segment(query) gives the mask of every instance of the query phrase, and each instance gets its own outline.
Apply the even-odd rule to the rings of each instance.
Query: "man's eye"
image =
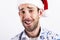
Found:
[[[33,12],[33,10],[29,10],[29,12]]]
[[[25,12],[26,11],[22,11],[20,12],[24,14]]]

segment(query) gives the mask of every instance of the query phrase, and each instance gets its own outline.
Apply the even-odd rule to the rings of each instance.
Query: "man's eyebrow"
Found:
[[[26,7],[29,9],[33,9],[33,7]]]
[[[29,9],[33,9],[33,7],[26,7]],[[19,10],[24,10],[24,8],[20,8]]]
[[[23,10],[25,8],[22,8],[18,10]]]

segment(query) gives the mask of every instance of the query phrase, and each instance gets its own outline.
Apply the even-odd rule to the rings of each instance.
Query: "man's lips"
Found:
[[[28,25],[32,23],[31,21],[25,21],[24,23],[28,24]]]
[[[25,20],[24,22],[25,24],[30,25],[32,22],[32,20]]]

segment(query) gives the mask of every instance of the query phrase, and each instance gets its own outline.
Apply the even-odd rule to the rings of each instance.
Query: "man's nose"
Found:
[[[26,10],[24,17],[24,19],[30,19],[30,15],[31,16],[29,12],[27,11]]]

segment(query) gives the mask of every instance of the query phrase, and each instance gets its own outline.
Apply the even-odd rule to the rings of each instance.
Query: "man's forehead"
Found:
[[[28,9],[38,8],[34,5],[30,4],[23,4],[19,6],[19,9],[30,8]]]

